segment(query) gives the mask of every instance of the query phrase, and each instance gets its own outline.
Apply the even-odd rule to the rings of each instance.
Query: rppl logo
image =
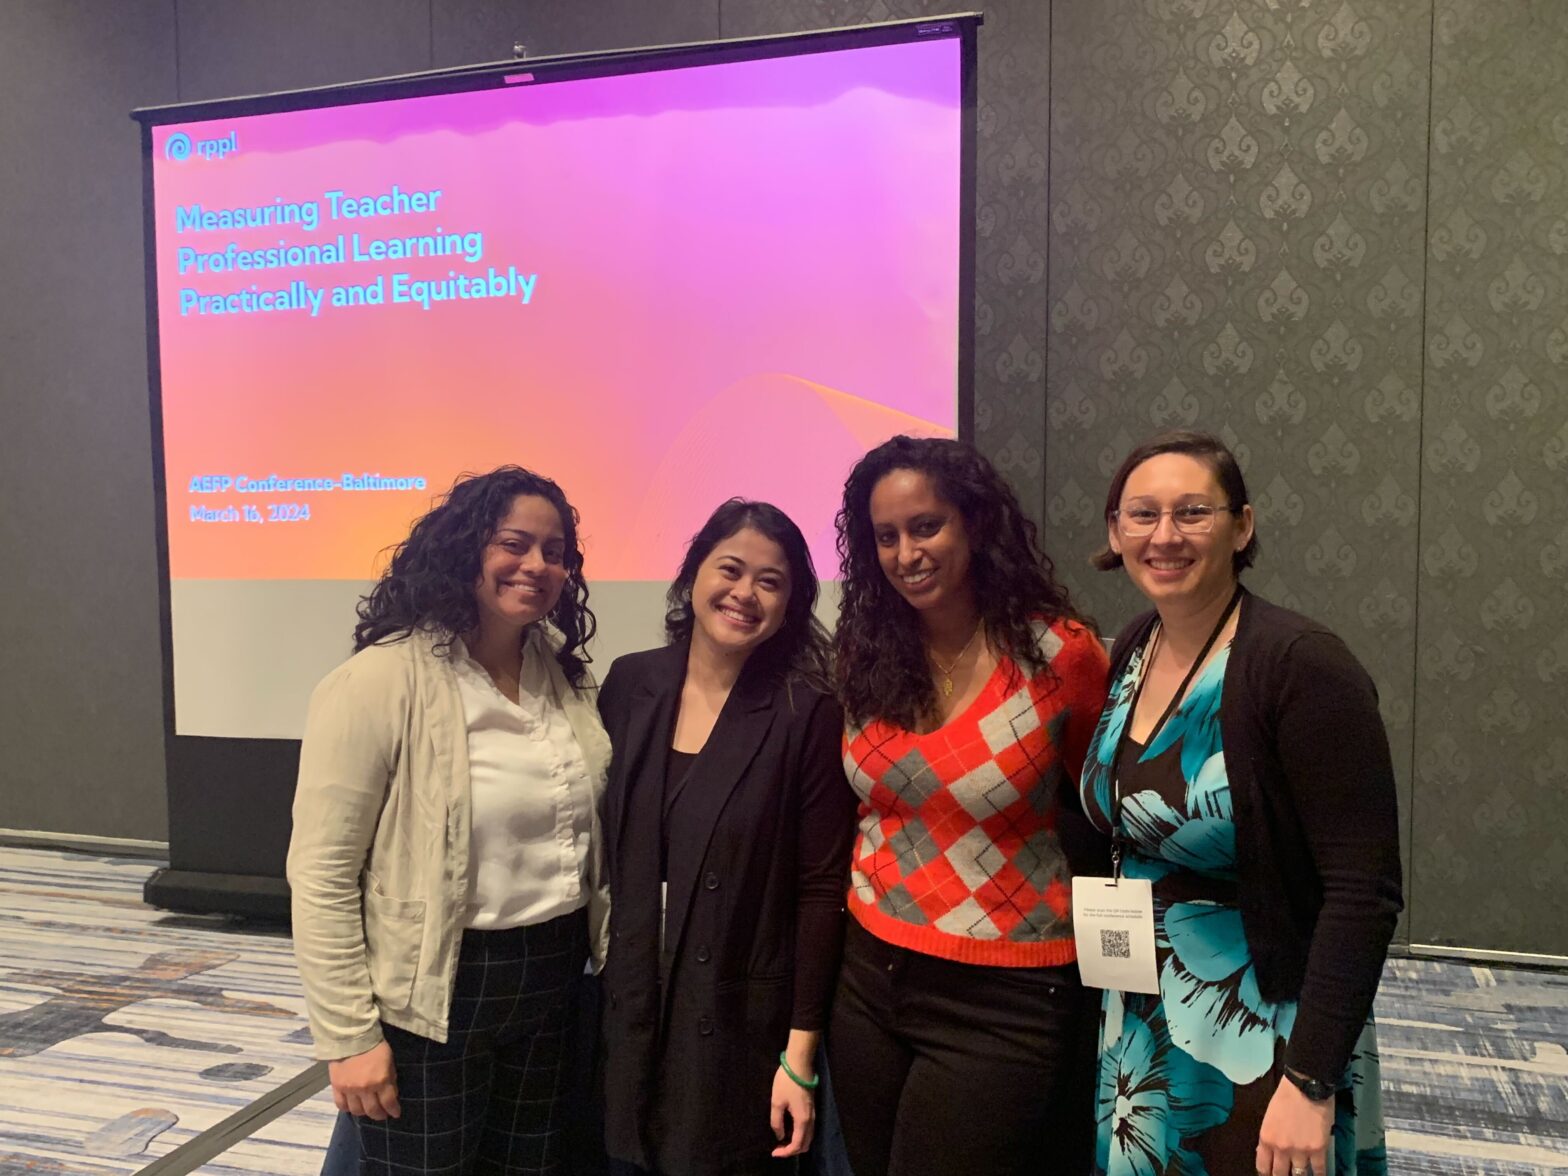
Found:
[[[238,151],[237,131],[231,131],[227,136],[193,141],[185,132],[173,132],[166,141],[164,151],[166,159],[175,162],[185,161],[193,152],[206,160],[218,160]]]

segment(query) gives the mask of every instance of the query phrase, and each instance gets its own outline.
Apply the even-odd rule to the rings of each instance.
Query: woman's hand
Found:
[[[380,1121],[390,1117],[399,1119],[401,1111],[398,1099],[394,1064],[390,1046],[384,1040],[369,1050],[357,1055],[329,1062],[329,1072],[334,1101],[338,1109],[354,1115]]]
[[[1261,1176],[1298,1176],[1309,1171],[1315,1176],[1333,1176],[1327,1172],[1327,1154],[1334,1118],[1336,1100],[1332,1098],[1319,1102],[1312,1101],[1288,1079],[1282,1078],[1263,1119],[1256,1156],[1256,1171]]]
[[[801,1086],[780,1067],[776,1070],[771,1099],[771,1125],[775,1136],[782,1144],[771,1153],[775,1158],[799,1156],[807,1151],[813,1138],[815,1119],[814,1092]],[[801,1077],[809,1080],[813,1072],[808,1065],[804,1068],[792,1060],[791,1065]],[[788,1116],[791,1132],[786,1142],[786,1116]]]

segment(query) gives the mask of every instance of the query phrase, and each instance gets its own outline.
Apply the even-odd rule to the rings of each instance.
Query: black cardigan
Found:
[[[771,681],[749,664],[730,694],[670,816],[664,949],[659,948],[659,866],[665,774],[689,647],[682,643],[618,658],[605,679],[598,703],[614,749],[605,799],[606,856],[612,893],[611,942],[604,976],[605,1114],[608,1153],[646,1168],[692,1176],[760,1163],[777,1144],[768,1126],[772,1083],[791,1028],[822,1030],[840,955],[856,799],[844,776],[841,753],[842,713],[832,698],[804,686]]]
[[[1231,649],[1219,717],[1225,766],[1232,790],[1237,834],[1238,887],[1243,923],[1262,997],[1272,1001],[1300,999],[1285,1059],[1287,1066],[1312,1078],[1335,1084],[1344,1072],[1372,1006],[1402,901],[1396,793],[1389,747],[1372,680],[1341,640],[1316,622],[1249,594],[1244,599]],[[1134,650],[1143,646],[1158,616],[1152,610],[1134,619],[1120,634],[1113,649],[1111,682],[1117,682]]]

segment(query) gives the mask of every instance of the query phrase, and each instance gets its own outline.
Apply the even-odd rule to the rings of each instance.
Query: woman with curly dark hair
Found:
[[[787,515],[766,503],[732,499],[719,507],[691,541],[669,594],[665,646],[618,658],[607,674],[599,705],[614,748],[605,808],[607,864],[616,899],[604,1012],[606,1141],[611,1157],[660,1176],[730,1176],[793,1169],[813,1135],[816,1049],[838,964],[854,805],[839,759],[842,719],[827,676],[828,637],[812,613],[819,587],[805,539]]]
[[[589,954],[603,961],[607,910],[597,812],[610,756],[582,650],[593,631],[575,511],[555,482],[514,465],[459,480],[395,550],[388,570],[360,605],[354,656],[326,677],[312,695],[302,748],[288,865],[296,952],[317,1056],[328,1060],[334,1099],[358,1124],[360,1172],[560,1172],[563,1166],[561,1101],[568,1011]]]
[[[835,642],[837,680],[846,716],[845,765],[861,803],[849,894],[850,922],[829,1039],[836,1099],[855,1175],[1085,1173],[1091,1159],[1093,1010],[1076,975],[1069,892],[1073,869],[1094,867],[1102,847],[1077,810],[1077,780],[1106,692],[1107,656],[1091,625],[1075,611],[1010,487],[978,452],[958,441],[899,436],[871,451],[852,469],[837,522],[844,596]]]

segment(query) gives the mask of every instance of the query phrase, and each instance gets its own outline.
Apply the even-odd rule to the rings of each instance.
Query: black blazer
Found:
[[[1237,837],[1237,869],[1243,926],[1261,995],[1271,1001],[1300,999],[1285,1064],[1331,1085],[1341,1078],[1373,1003],[1402,900],[1395,782],[1388,742],[1371,679],[1341,640],[1320,624],[1247,593],[1240,612],[1219,713],[1224,762],[1232,790]],[[1134,619],[1118,637],[1112,657],[1111,682],[1118,681],[1135,649],[1142,647],[1158,617],[1152,610]]]
[[[799,684],[790,688],[748,667],[733,689],[686,781],[667,832],[668,882],[664,951],[659,948],[660,859],[666,767],[689,652],[685,642],[616,659],[600,691],[600,708],[613,750],[603,817],[612,906],[603,1016],[606,1140],[609,1154],[664,1173],[701,1174],[759,1162],[777,1144],[768,1125],[772,1082],[791,1028],[821,1030],[839,959],[856,801],[841,768],[842,715],[832,698]]]

